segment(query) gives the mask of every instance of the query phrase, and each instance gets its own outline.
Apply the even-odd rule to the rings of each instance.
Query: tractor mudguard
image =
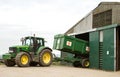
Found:
[[[52,52],[52,49],[48,47],[42,46],[41,46],[36,53],[37,53],[38,56],[40,52],[44,49],[50,49]]]

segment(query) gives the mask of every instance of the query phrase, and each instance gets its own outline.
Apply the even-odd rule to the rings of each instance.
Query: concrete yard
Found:
[[[0,77],[120,77],[120,71],[114,72],[106,71],[91,69],[75,68],[76,67],[61,66],[53,65],[49,67],[37,67],[39,66],[35,67],[27,67],[21,68],[16,66],[14,67],[7,67],[4,65],[0,65]]]

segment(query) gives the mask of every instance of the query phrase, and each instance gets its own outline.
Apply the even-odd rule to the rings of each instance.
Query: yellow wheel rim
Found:
[[[46,65],[47,64],[50,62],[51,58],[51,57],[50,53],[46,52],[47,53],[44,53],[43,57],[43,61]]]
[[[86,68],[87,67],[90,65],[89,61],[86,61],[85,64]]]
[[[26,64],[28,63],[28,56],[27,55],[23,55],[21,58],[21,63],[25,65]]]

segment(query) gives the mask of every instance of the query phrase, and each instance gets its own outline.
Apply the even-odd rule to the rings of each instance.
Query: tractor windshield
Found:
[[[28,45],[29,46],[33,44],[33,40],[29,39],[31,38],[28,38],[24,39],[24,40],[22,44],[24,45]]]
[[[34,45],[32,46],[36,45],[34,46],[38,45],[36,46],[42,46],[40,45],[44,46],[44,39],[32,37],[28,37],[26,38],[22,41],[22,45],[27,45],[29,46]]]

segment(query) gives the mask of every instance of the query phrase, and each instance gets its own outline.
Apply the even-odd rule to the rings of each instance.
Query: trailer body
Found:
[[[74,66],[78,67],[78,66],[82,65],[84,67],[89,67],[89,59],[88,61],[89,55],[89,43],[87,41],[73,37],[74,36],[69,36],[62,34],[57,34],[59,35],[55,35],[54,40],[54,42],[53,49],[60,50],[62,52],[66,52],[74,54],[74,57],[71,59],[62,59],[64,58],[58,60],[62,60],[67,61],[69,62],[72,62]]]

